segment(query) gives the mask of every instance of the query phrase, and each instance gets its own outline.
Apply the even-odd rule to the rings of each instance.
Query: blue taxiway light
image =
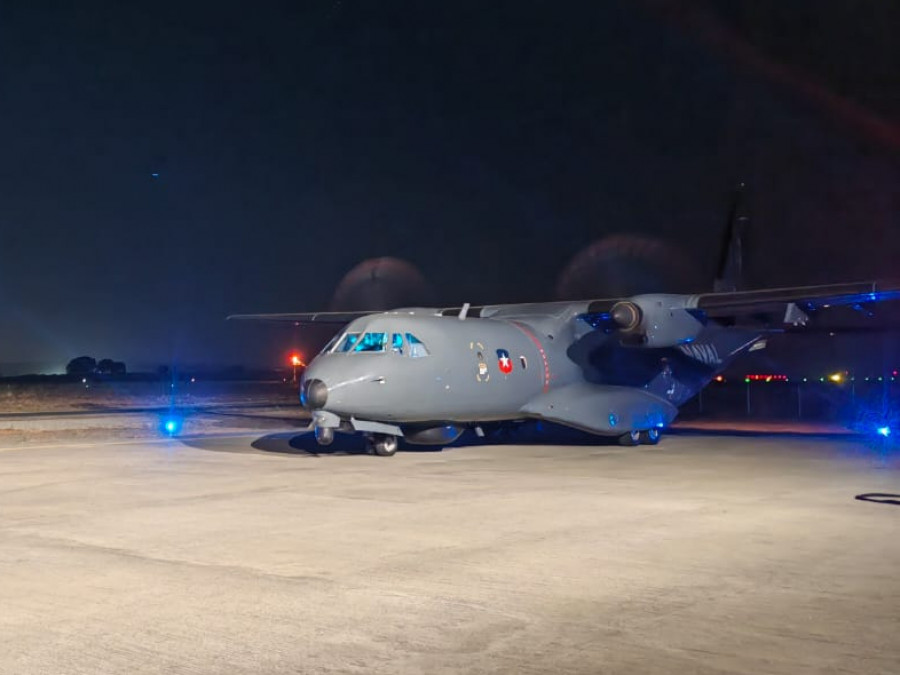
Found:
[[[163,420],[161,427],[162,432],[170,436],[176,435],[181,431],[183,422],[180,418],[171,417]]]
[[[876,431],[880,436],[885,437],[889,437],[891,434],[891,428],[887,426],[883,426],[876,429]]]

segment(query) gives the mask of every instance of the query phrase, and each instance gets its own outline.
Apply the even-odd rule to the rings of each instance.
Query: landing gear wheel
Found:
[[[383,457],[393,456],[398,449],[399,441],[397,436],[382,434],[374,434],[369,441],[369,446],[373,454]]]
[[[315,437],[318,444],[324,446],[330,445],[334,439],[334,428],[317,426],[315,428]]]
[[[640,432],[640,443],[647,445],[655,445],[659,443],[660,437],[660,433],[659,429],[653,428],[648,430]]]
[[[619,436],[618,441],[620,445],[630,447],[638,445],[641,441],[641,432],[637,430],[634,430]]]

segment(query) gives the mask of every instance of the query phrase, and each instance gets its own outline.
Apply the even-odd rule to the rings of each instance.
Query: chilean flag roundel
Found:
[[[513,368],[512,361],[507,350],[499,349],[497,351],[499,367],[500,371],[504,374],[508,374],[512,372]]]

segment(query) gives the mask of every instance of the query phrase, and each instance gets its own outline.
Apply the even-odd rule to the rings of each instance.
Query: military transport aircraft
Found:
[[[649,294],[623,298],[450,308],[414,308],[375,312],[236,315],[232,317],[308,323],[347,324],[312,361],[301,379],[300,400],[311,411],[317,442],[331,444],[335,430],[366,433],[372,452],[386,457],[395,453],[400,436],[412,444],[448,444],[465,430],[492,421],[543,419],[601,435],[616,436],[623,445],[657,444],[660,433],[676,416],[678,407],[693,396],[736,357],[763,346],[768,327],[742,324],[743,320],[777,312],[783,324],[803,325],[811,312],[839,305],[860,305],[900,297],[900,282],[870,282],[691,295]]]
[[[296,325],[323,323],[345,326],[308,366],[300,383],[300,401],[310,412],[317,442],[330,445],[336,431],[365,433],[371,452],[384,456],[394,455],[400,437],[413,444],[449,444],[469,427],[481,436],[485,423],[531,419],[550,421],[600,435],[617,437],[622,445],[655,444],[683,405],[739,355],[764,347],[767,333],[785,327],[805,325],[810,315],[835,306],[850,305],[862,310],[871,303],[900,298],[900,281],[878,281],[746,291],[737,291],[741,262],[740,222],[733,219],[724,245],[714,292],[691,295],[661,293],[588,300],[442,308],[405,308],[389,311],[235,315],[228,318],[292,322]]]

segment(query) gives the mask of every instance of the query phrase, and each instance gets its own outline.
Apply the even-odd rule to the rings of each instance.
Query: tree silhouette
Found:
[[[73,359],[66,365],[66,373],[70,375],[83,375],[92,374],[97,371],[97,363],[95,359],[89,356],[81,356]]]

